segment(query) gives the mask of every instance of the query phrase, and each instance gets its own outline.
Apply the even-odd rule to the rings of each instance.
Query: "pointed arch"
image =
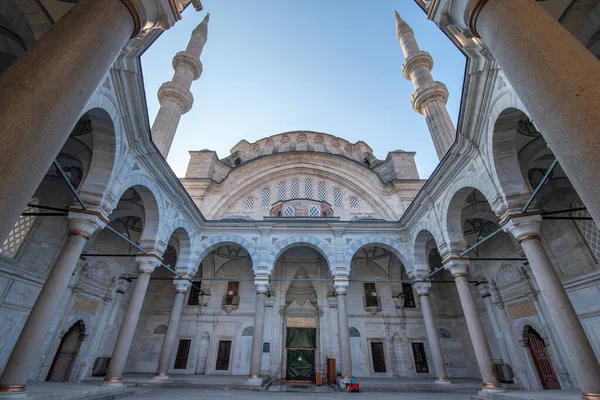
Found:
[[[326,261],[331,272],[334,273],[335,265],[335,255],[329,244],[326,242],[316,238],[307,236],[297,236],[291,237],[278,241],[268,254],[265,259],[261,264],[268,268],[269,274],[273,269],[276,261],[284,252],[291,248],[296,247],[305,246],[313,249],[320,253]]]
[[[410,259],[406,257],[405,246],[400,242],[384,236],[369,236],[353,241],[347,249],[344,258],[344,266],[350,273],[352,260],[355,254],[362,248],[369,246],[378,246],[384,248],[394,254],[399,259],[406,269],[410,263]]]
[[[221,236],[206,237],[194,246],[196,246],[194,252],[199,263],[213,250],[218,247],[228,243],[233,243],[243,248],[250,255],[253,266],[257,264],[260,258],[255,245],[249,240],[241,236],[229,235],[223,235]]]

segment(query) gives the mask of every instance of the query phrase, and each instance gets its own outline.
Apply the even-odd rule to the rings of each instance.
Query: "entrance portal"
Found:
[[[561,388],[554,370],[543,340],[537,332],[532,327],[528,326],[526,332],[526,337],[527,343],[535,365],[541,382],[544,389],[561,389]]]
[[[73,325],[63,337],[54,359],[46,380],[48,381],[63,382],[67,381],[74,364],[85,333],[85,324],[80,320]]]
[[[287,360],[287,369],[286,380],[291,381],[314,381],[315,377],[315,361],[316,339],[316,328],[300,328],[288,327],[286,340]]]

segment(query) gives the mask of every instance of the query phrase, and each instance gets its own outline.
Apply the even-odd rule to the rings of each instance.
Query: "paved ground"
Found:
[[[276,392],[221,390],[191,389],[161,389],[157,388],[135,387],[135,396],[127,397],[126,399],[140,399],[149,400],[170,399],[185,400],[200,399],[223,400],[235,399],[254,400],[275,400],[283,398],[287,400],[323,399],[326,400],[332,399],[341,400],[344,398],[359,399],[371,399],[376,398],[380,400],[468,400],[470,395],[465,393],[447,394],[449,393],[433,393],[429,394],[411,393],[354,393],[350,394],[341,392],[335,393],[293,392]]]

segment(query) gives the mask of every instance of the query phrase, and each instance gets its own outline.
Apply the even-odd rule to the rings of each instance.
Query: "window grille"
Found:
[[[273,152],[273,148],[272,146],[268,146],[264,148],[264,154],[267,155],[272,154]]]
[[[270,188],[264,188],[262,192],[261,205],[262,208],[269,208],[269,207],[271,203],[270,196],[271,196],[271,192]]]
[[[304,193],[304,197],[309,199],[313,199],[313,188],[312,181],[311,179],[307,179],[305,180]]]
[[[191,286],[190,290],[190,294],[188,300],[188,305],[195,306],[199,305],[200,303],[200,290],[198,286],[202,284],[200,282],[196,282]]]
[[[36,219],[36,216],[27,215],[29,216],[21,216],[0,248],[0,255],[11,258],[15,257],[18,251],[22,246]],[[24,212],[36,212],[36,209],[28,206]],[[35,205],[39,203],[34,198],[30,203]]]
[[[295,215],[295,210],[293,207],[289,206],[285,208],[283,213],[283,217],[294,217]]]
[[[317,152],[325,152],[325,145],[321,143],[316,143],[314,146],[314,151]]]
[[[404,300],[404,308],[416,308],[416,305],[414,295],[411,284],[403,283],[402,285]]]
[[[252,197],[247,197],[245,201],[245,208],[248,209],[252,209],[254,205],[254,201]]]
[[[600,260],[600,232],[597,226],[593,220],[574,220],[575,223],[582,237],[586,242],[597,261]],[[575,217],[592,217],[587,210],[581,210],[579,211],[575,211],[570,214]],[[582,208],[586,206],[580,201],[575,201],[573,204],[573,208]]]
[[[299,142],[298,144],[297,142],[296,149],[298,151],[307,151],[308,147],[306,142]]]
[[[324,181],[320,181],[318,184],[318,197],[319,201],[326,201],[326,184]]]
[[[286,199],[286,183],[284,182],[279,182],[278,189],[278,201],[282,201]]]
[[[351,209],[358,209],[359,207],[359,203],[357,198],[353,196],[349,198],[349,205]]]
[[[376,373],[385,373],[386,371],[385,355],[383,342],[371,342],[371,351],[373,366],[373,371]]]
[[[364,283],[364,287],[365,305],[367,307],[378,307],[379,303],[378,301],[378,297],[375,283],[370,282],[372,283]]]
[[[299,192],[299,180],[297,179],[293,179],[291,182],[291,197],[292,199],[296,199],[300,197]]]
[[[179,342],[174,365],[174,369],[187,369],[187,364],[191,343],[191,339],[180,339]]]
[[[311,206],[309,209],[308,216],[311,217],[319,217],[320,215],[320,210],[315,206]]]
[[[335,188],[333,192],[334,199],[333,204],[334,207],[337,208],[343,208],[342,195],[341,189],[337,188]]]
[[[229,369],[229,365],[231,348],[231,341],[219,341],[217,353],[216,365],[215,370],[223,370],[225,371]]]
[[[415,368],[417,373],[429,373],[429,371],[425,352],[424,343],[411,343],[412,347],[415,364]]]
[[[289,152],[291,148],[291,146],[289,142],[285,143],[283,143],[280,148],[280,151],[283,152]]]
[[[339,148],[338,148],[334,146],[332,147],[330,147],[329,152],[332,154],[340,154],[340,152]]]

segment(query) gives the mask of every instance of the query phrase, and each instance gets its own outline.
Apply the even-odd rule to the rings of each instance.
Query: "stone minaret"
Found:
[[[406,59],[403,64],[403,73],[406,79],[412,81],[415,88],[415,91],[411,99],[413,107],[417,112],[425,116],[439,160],[443,158],[455,140],[456,131],[445,105],[449,95],[446,87],[443,83],[433,80],[431,73],[433,65],[433,60],[430,54],[420,50],[411,28],[400,16],[396,10],[395,15],[397,31],[397,37]]]
[[[210,15],[209,12],[201,23],[195,28],[185,51],[178,52],[175,56],[172,64],[175,72],[172,80],[161,85],[158,92],[158,97],[161,107],[152,127],[152,139],[160,152],[166,159],[174,138],[181,116],[190,110],[194,100],[190,88],[193,81],[200,78],[202,71],[202,64],[199,59],[207,40],[208,23]]]

